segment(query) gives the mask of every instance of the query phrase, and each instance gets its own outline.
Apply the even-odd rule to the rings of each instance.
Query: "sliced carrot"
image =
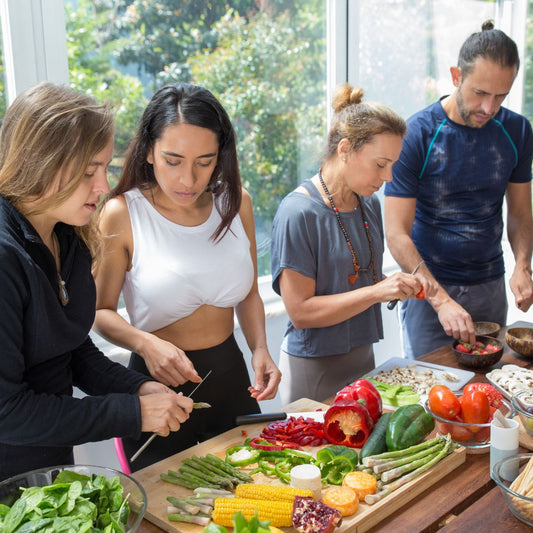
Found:
[[[348,516],[354,514],[357,510],[359,505],[359,501],[355,492],[351,488],[344,486],[331,486],[324,491],[322,500],[325,504],[338,510],[342,516]]]
[[[370,473],[359,471],[355,471],[347,473],[343,480],[343,486],[349,487],[354,490],[357,495],[359,500],[363,501],[366,495],[375,494],[377,487],[377,479]]]

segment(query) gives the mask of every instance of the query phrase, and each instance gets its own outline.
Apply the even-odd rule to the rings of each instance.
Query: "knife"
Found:
[[[135,453],[130,459],[130,463],[136,460],[140,455],[156,437],[158,433],[153,433],[147,440]],[[190,398],[192,395],[205,380],[210,374],[213,370],[210,370],[187,397]],[[203,407],[195,407],[198,408],[206,408],[205,404]],[[194,403],[193,406],[194,409]]]
[[[264,413],[241,415],[236,417],[236,425],[241,425],[285,420],[290,417],[299,418],[299,417],[310,418],[319,421],[323,421],[323,418],[326,411],[312,411],[308,412],[282,412]]]
[[[288,417],[286,412],[279,412],[275,413],[263,413],[240,415],[235,418],[235,423],[237,426],[249,424],[269,422],[279,420],[284,420]]]
[[[398,302],[400,300],[396,299],[388,302],[387,307],[389,310],[393,310]],[[411,273],[411,275],[414,275],[422,265],[423,263],[424,265],[424,260],[421,260],[416,266]]]

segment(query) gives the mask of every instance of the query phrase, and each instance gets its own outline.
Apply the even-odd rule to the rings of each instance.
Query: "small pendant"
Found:
[[[65,282],[59,277],[59,298],[62,305],[62,306],[66,306],[69,302],[69,297],[68,292],[66,288]]]
[[[349,281],[351,284],[355,283],[355,282],[358,278],[359,277],[358,274],[353,274],[355,275],[350,275],[349,277]]]

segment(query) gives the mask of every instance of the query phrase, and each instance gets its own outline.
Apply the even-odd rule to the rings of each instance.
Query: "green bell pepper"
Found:
[[[400,406],[392,415],[387,429],[386,438],[387,449],[390,451],[402,450],[419,443],[434,429],[434,418],[419,404]]]

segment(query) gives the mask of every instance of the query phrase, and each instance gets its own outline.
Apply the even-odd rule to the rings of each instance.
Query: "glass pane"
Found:
[[[326,127],[326,0],[274,0],[259,2],[252,0],[234,0],[226,2],[161,0],[154,2],[139,0],[70,0],[65,2],[71,84],[77,88],[93,94],[97,99],[111,101],[117,110],[116,173],[120,171],[120,162],[144,106],[155,90],[167,82],[189,81],[206,87],[218,97],[232,118],[238,137],[238,148],[243,184],[252,196],[255,212],[260,275],[270,274],[270,229],[279,201],[302,180],[315,174]]]
[[[406,118],[453,90],[449,68],[457,63],[459,48],[468,35],[481,29],[482,21],[496,18],[497,3],[492,0],[376,0],[369,2],[363,1],[356,2],[358,26],[355,33],[350,36],[352,50],[358,50],[350,65],[353,69],[351,73],[352,82],[365,90],[368,98],[388,105]]]

